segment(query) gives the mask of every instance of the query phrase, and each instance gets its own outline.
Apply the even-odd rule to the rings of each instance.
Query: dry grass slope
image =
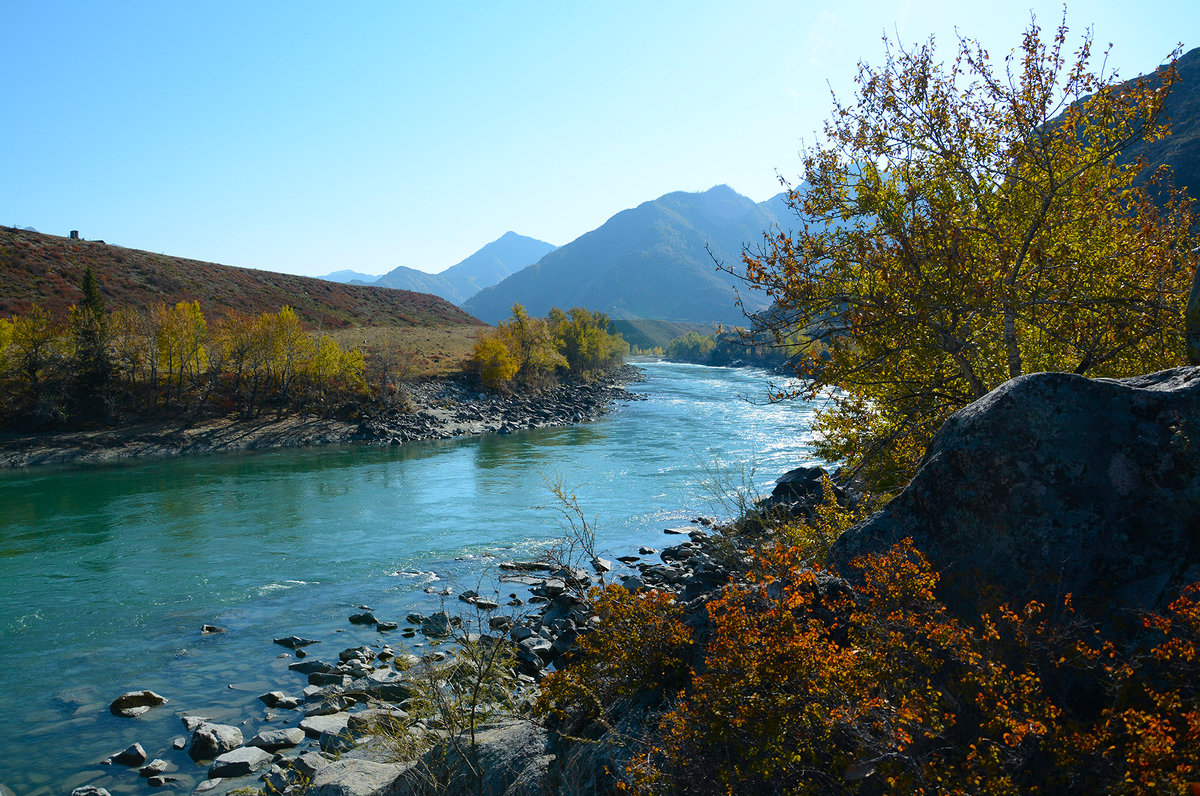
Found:
[[[482,323],[440,297],[409,291],[334,283],[312,278],[216,264],[87,241],[0,227],[0,318],[24,312],[36,301],[53,315],[61,315],[83,296],[79,287],[85,267],[90,266],[97,275],[109,308],[148,306],[158,302],[199,301],[206,315],[220,315],[230,311],[257,314],[290,305],[307,328],[334,331],[363,326],[408,329],[416,327],[458,327],[474,331]]]

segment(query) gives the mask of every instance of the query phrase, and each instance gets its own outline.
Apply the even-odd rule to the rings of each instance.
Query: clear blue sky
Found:
[[[982,39],[995,56],[1016,46],[1032,7],[1045,28],[1056,26],[1063,6],[1052,2],[624,2],[233,2],[0,0],[0,62],[4,114],[0,129],[0,222],[62,235],[77,228],[85,238],[235,265],[315,275],[345,268],[380,274],[400,264],[438,272],[509,230],[563,245],[621,210],[673,190],[703,190],[722,182],[760,202],[779,190],[775,175],[798,176],[798,151],[829,114],[829,85],[846,98],[857,60],[879,61],[884,31],[911,43],[935,35],[948,57],[957,30]],[[1189,49],[1200,44],[1200,2],[1168,0],[1140,8],[1125,1],[1074,3],[1067,13],[1073,31],[1092,25],[1098,42],[1115,44],[1109,63],[1127,78],[1152,69],[1180,41]]]

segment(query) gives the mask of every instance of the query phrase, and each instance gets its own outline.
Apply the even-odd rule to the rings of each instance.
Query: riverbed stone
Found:
[[[206,722],[200,725],[193,734],[192,743],[188,751],[193,760],[211,760],[242,745],[243,737],[240,729],[233,726]]]
[[[93,785],[86,785],[73,789],[70,796],[111,796],[110,792],[105,788]]]
[[[421,631],[424,635],[432,637],[446,637],[450,635],[453,625],[452,618],[446,611],[439,611],[424,619],[421,625]]]
[[[296,636],[288,636],[290,637],[277,638],[273,640],[274,643],[295,650],[301,647],[317,643],[321,643],[319,641]]]
[[[142,715],[152,708],[168,703],[168,699],[150,690],[129,691],[115,699],[110,706],[110,712],[118,716],[132,718]]]
[[[294,747],[303,742],[306,736],[304,731],[298,728],[287,728],[261,731],[250,740],[246,745],[258,747],[271,752],[281,749]]]
[[[185,728],[189,732],[194,732],[199,726],[211,720],[211,718],[197,715],[183,714],[180,718]]]
[[[307,675],[314,673],[327,673],[337,671],[337,665],[321,660],[315,659],[313,660],[297,661],[288,665],[288,670]]]
[[[268,766],[273,759],[272,755],[263,749],[251,746],[245,746],[223,753],[216,758],[209,770],[209,776],[222,778],[248,775]]]
[[[162,774],[170,768],[170,764],[166,760],[159,758],[155,758],[138,770],[141,777],[148,778]]]
[[[145,763],[149,757],[140,743],[135,743],[113,756],[113,761],[127,766],[139,766]]]
[[[349,717],[344,713],[307,717],[300,722],[299,728],[309,737],[318,739],[326,735],[339,735],[345,732]]]
[[[318,772],[329,764],[329,760],[317,752],[311,751],[302,754],[292,762],[292,767],[302,776],[310,779]]]

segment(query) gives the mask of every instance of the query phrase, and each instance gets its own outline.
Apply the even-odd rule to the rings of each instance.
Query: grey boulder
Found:
[[[142,715],[153,707],[159,706],[168,702],[167,698],[149,690],[143,690],[124,693],[110,704],[110,712],[118,716],[132,718]]]

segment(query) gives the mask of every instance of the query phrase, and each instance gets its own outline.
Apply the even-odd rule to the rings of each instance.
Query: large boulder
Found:
[[[516,720],[483,727],[476,733],[474,749],[469,751],[471,742],[464,735],[456,746],[445,741],[432,749],[406,774],[403,795],[423,793],[422,785],[437,782],[438,792],[446,796],[474,796],[479,793],[495,796],[538,796],[546,792],[567,792],[546,790],[546,774],[553,755],[548,752],[548,731],[528,721]],[[471,771],[474,764],[482,773],[482,779],[477,782]],[[462,755],[465,751],[474,758],[471,765]]]
[[[1019,605],[1034,599],[1053,605],[1072,593],[1075,607],[1107,622],[1133,611],[1162,608],[1184,584],[1200,579],[1200,368],[1179,368],[1128,379],[1090,379],[1066,373],[1033,374],[1013,379],[951,417],[938,432],[909,487],[880,512],[839,538],[831,561],[842,569],[855,556],[884,550],[908,536],[942,574],[942,594],[956,608],[979,608],[1000,600]]]
[[[353,758],[346,758],[331,763],[321,768],[314,774],[307,791],[310,796],[387,796],[404,792],[401,776],[409,768],[409,764],[388,764]]]

